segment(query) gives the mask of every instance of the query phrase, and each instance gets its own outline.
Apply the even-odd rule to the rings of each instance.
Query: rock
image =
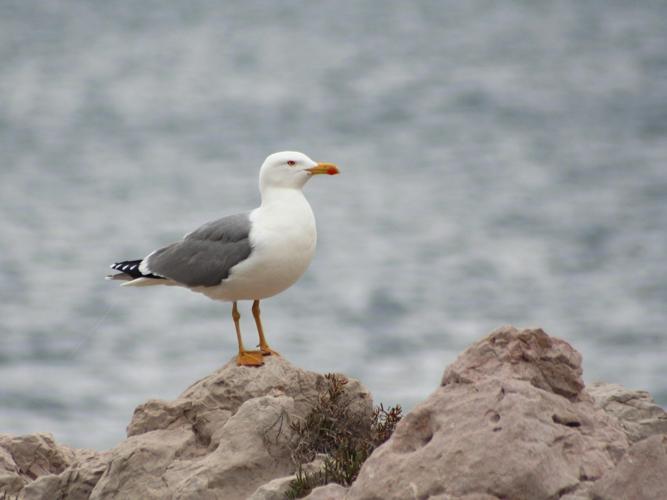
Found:
[[[56,443],[51,434],[45,433],[38,433],[30,435],[15,437],[0,433],[0,493],[18,494],[25,486],[41,476],[50,476],[55,477],[66,469],[80,457],[88,456],[95,453],[87,450],[74,450],[70,448]]]
[[[322,375],[297,369],[281,357],[270,357],[262,368],[239,367],[232,361],[216,373],[192,385],[174,402],[151,401],[137,408],[128,429],[129,439],[114,450],[110,466],[98,483],[90,498],[114,498],[118,495],[134,498],[163,498],[170,494],[180,498],[246,498],[262,485],[276,478],[287,476],[294,471],[288,444],[293,435],[289,423],[296,418],[304,418],[327,385]],[[346,385],[352,411],[367,421],[372,410],[370,395],[358,382],[352,380]],[[147,460],[152,464],[143,471],[136,472]],[[146,452],[147,456],[137,456],[137,448]],[[140,437],[141,442],[132,442]]]
[[[295,475],[291,475],[272,480],[258,488],[247,500],[284,500],[292,482],[296,477]]]
[[[5,434],[0,435],[0,448],[3,452],[0,459],[3,468],[18,475],[25,480],[31,480],[41,475],[62,472],[74,458],[74,452],[66,447],[56,445],[52,435],[47,433],[39,433],[26,436],[13,437]]]
[[[662,435],[655,435],[636,443],[631,447],[617,466],[603,478],[596,482],[592,489],[594,500],[659,499],[667,499],[667,435]]]
[[[345,499],[379,498],[396,499],[436,497],[462,499],[470,496],[536,500],[557,498],[574,492],[613,469],[630,445],[618,421],[594,406],[592,398],[583,391],[581,356],[566,342],[548,336],[541,330],[518,330],[508,327],[494,332],[465,351],[445,372],[441,386],[401,421],[389,441],[376,450],[362,467],[358,478],[346,494]]]
[[[437,495],[430,497],[429,500],[501,500],[496,497],[492,495],[484,494],[472,493],[474,494],[468,494],[463,496],[459,496],[455,497],[450,495],[445,494]]]
[[[568,342],[548,336],[542,329],[528,329],[520,331],[512,327],[504,327],[496,330],[469,348],[451,365],[445,370],[442,381],[443,386],[452,383],[473,383],[491,376],[500,379],[526,380],[536,387],[572,400],[576,400],[584,386],[582,378],[581,356]]]
[[[116,497],[133,498],[158,498],[166,486],[164,476],[168,468],[180,460],[181,455],[185,459],[190,455],[189,450],[196,447],[196,441],[193,431],[184,429],[180,431],[164,430],[156,430],[129,438],[112,450],[111,458],[104,472],[93,490],[91,498],[112,498]]]
[[[289,445],[292,436],[291,421],[304,418],[327,386],[325,376],[296,368],[283,358],[271,356],[262,367],[239,367],[232,361],[216,372],[192,385],[175,401],[151,400],[137,408],[128,427],[128,438],[107,453],[72,449],[55,443],[50,435],[39,434],[20,437],[0,436],[0,493],[17,494],[26,499],[106,499],[129,498],[154,499],[170,498],[189,499],[245,499],[263,485],[277,478],[284,478],[294,472]],[[355,380],[349,380],[345,394],[358,421],[369,421],[372,410],[371,394]]]
[[[315,488],[307,498],[314,500],[330,499],[535,500],[650,500],[667,497],[667,415],[644,391],[631,391],[613,384],[595,384],[585,389],[582,379],[581,357],[567,342],[549,336],[540,329],[524,330],[504,326],[465,350],[445,372],[440,386],[400,422],[391,438],[372,453],[349,488],[334,484]],[[107,453],[74,449],[57,444],[48,433],[17,437],[0,435],[0,498],[17,496],[24,500],[141,498],[282,500],[295,476],[290,450],[294,439],[291,423],[306,416],[327,386],[326,377],[291,366],[283,357],[269,357],[261,368],[239,367],[232,362],[191,386],[175,401],[150,400],[136,408],[125,440]],[[368,426],[372,405],[370,395],[358,382],[351,380],[345,387],[355,426]],[[322,457],[303,468],[311,473],[322,468]]]
[[[219,442],[218,434],[225,423],[239,408],[246,401],[253,398],[269,395],[279,396],[284,395],[293,399],[296,413],[301,416],[306,413],[317,399],[319,392],[327,385],[323,375],[298,369],[281,357],[265,358],[266,363],[262,368],[238,367],[233,360],[217,372],[193,384],[175,401],[152,400],[138,407],[128,427],[128,437],[157,429],[191,428],[202,445],[216,447]],[[371,395],[355,380],[350,380],[347,392],[352,399],[351,411],[360,415],[368,415],[372,410]]]
[[[24,488],[26,482],[17,474],[8,473],[3,471],[4,472],[0,472],[0,491],[3,495],[7,495],[11,498],[12,495],[18,495],[20,491]]]
[[[587,391],[595,399],[595,404],[609,414],[619,419],[631,442],[633,443],[654,435],[667,433],[667,412],[655,403],[649,394],[645,391],[629,390],[617,384],[613,384],[598,382],[587,387]]]
[[[22,495],[22,500],[53,499],[84,500],[89,498],[93,489],[104,471],[110,458],[110,453],[99,453],[88,450],[77,450],[76,457],[72,464],[61,473],[57,475],[52,474],[41,476],[24,488]]]
[[[297,478],[296,473],[288,476],[282,477],[272,480],[258,488],[247,500],[284,500],[292,482]],[[306,474],[313,474],[322,471],[324,464],[324,459],[326,455],[320,454],[316,459],[309,463],[302,466],[302,472]]]
[[[348,489],[338,484],[332,483],[326,485],[315,488],[306,498],[308,500],[337,500],[345,498]],[[380,498],[378,497],[371,497],[374,498]]]

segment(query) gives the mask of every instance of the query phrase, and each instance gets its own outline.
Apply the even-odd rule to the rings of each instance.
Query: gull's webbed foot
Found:
[[[260,351],[263,357],[264,356],[268,356],[272,355],[277,356],[282,356],[276,351],[275,351],[268,346],[261,346],[260,344]]]
[[[237,356],[236,360],[238,366],[260,366],[264,364],[262,357],[263,353],[259,351],[241,351]]]

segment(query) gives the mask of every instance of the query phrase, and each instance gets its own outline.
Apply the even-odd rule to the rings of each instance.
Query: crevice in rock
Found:
[[[559,499],[566,495],[574,492],[579,488],[579,484],[578,483],[573,485],[567,486],[559,490],[556,495],[555,499]]]
[[[486,415],[492,423],[496,423],[500,421],[501,417],[499,413],[493,410],[488,410],[490,411],[487,411]]]
[[[561,416],[555,413],[552,417],[553,422],[562,425],[573,428],[581,427],[581,422],[575,418],[571,417]]]

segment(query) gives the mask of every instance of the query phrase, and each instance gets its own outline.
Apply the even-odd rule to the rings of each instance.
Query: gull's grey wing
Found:
[[[188,234],[181,241],[155,251],[146,258],[146,268],[152,273],[172,280],[190,287],[218,285],[229,276],[231,268],[249,257],[252,250],[249,239],[251,225],[248,212],[225,217],[208,223]]]

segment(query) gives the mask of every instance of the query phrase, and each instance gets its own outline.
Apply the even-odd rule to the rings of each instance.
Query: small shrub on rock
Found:
[[[305,497],[314,487],[333,482],[348,486],[354,482],[362,465],[374,450],[388,439],[402,416],[400,404],[387,409],[381,404],[375,408],[370,420],[361,423],[349,410],[350,400],[346,396],[345,387],[348,381],[344,376],[337,374],[326,374],[326,388],[320,393],[316,404],[304,420],[290,423],[297,438],[291,444],[293,460],[297,468],[296,477],[292,482],[286,496],[289,499]],[[318,454],[326,454],[321,471],[310,473],[303,471],[303,465],[314,460]]]

